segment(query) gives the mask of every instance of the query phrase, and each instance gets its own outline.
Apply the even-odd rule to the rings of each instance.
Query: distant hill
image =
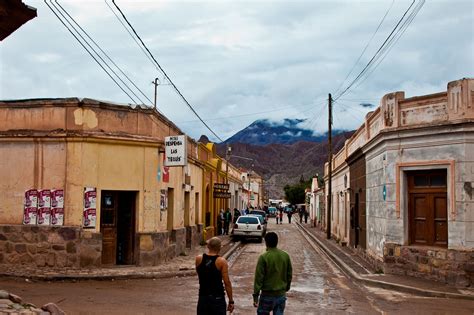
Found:
[[[254,159],[254,162],[231,156],[230,161],[233,165],[247,169],[252,169],[263,177],[265,181],[265,188],[268,192],[269,198],[283,198],[283,187],[287,184],[293,184],[300,180],[301,176],[308,179],[318,174],[323,175],[324,164],[327,160],[327,135],[314,136],[311,131],[296,127],[304,120],[292,120],[286,119],[282,124],[271,123],[267,120],[258,120],[217,146],[217,153],[224,158],[227,143],[232,147],[232,155],[245,157]],[[345,140],[352,135],[353,131],[339,131],[333,134],[333,152],[337,152],[344,144]]]
[[[293,144],[301,141],[312,142],[319,142],[324,141],[327,137],[327,133],[323,134],[315,135],[312,130],[304,128],[305,119],[285,119],[281,122],[274,122],[267,119],[262,119],[254,122],[231,137],[224,141],[224,143],[243,143],[256,145],[279,144]],[[334,130],[333,135],[344,132],[340,130]]]

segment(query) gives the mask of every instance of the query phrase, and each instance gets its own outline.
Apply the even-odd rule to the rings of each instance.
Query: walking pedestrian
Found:
[[[299,220],[301,224],[303,219],[304,214],[304,210],[301,206],[301,209],[300,207],[298,212],[299,216]]]
[[[229,234],[229,227],[232,217],[232,215],[229,208],[227,208],[225,213],[224,214],[224,234],[227,235]]]
[[[266,252],[260,255],[257,263],[254,280],[253,306],[257,308],[257,315],[268,315],[271,311],[275,315],[279,315],[284,314],[284,310],[286,303],[286,292],[290,290],[292,278],[292,265],[289,255],[284,251],[277,248],[278,240],[278,235],[274,232],[270,232],[265,235]]]
[[[276,224],[280,223],[279,222],[279,215],[277,211],[276,216]]]
[[[287,213],[289,224],[291,224],[292,212],[290,209]]]
[[[199,296],[197,308],[197,315],[208,315],[210,314],[221,315],[226,315],[226,310],[232,313],[234,309],[234,304],[232,290],[232,286],[229,277],[228,264],[225,258],[218,256],[221,248],[221,240],[217,237],[213,237],[207,242],[208,254],[205,253],[196,257],[195,263],[199,281]],[[224,286],[229,300],[228,307],[225,299]]]
[[[280,224],[282,224],[283,218],[283,210],[281,209],[280,208],[279,217]]]
[[[217,235],[221,235],[223,234],[224,216],[224,211],[222,208],[219,213],[218,219],[217,222]]]

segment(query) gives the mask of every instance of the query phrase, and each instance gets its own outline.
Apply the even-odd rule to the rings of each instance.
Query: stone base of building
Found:
[[[102,237],[101,233],[79,227],[60,227],[17,225],[0,225],[0,265],[18,266],[27,269],[41,268],[60,269],[65,268],[76,269],[101,267],[102,253]],[[158,265],[175,257],[186,253],[188,243],[192,247],[199,246],[202,239],[202,224],[185,228],[175,229],[171,231],[152,233],[140,233],[136,235],[135,258],[136,266],[151,266]]]
[[[77,227],[70,227],[66,226],[62,227],[37,226],[19,225],[0,225],[0,264],[37,268],[88,268],[99,267],[101,264],[102,240],[101,234],[94,231],[90,231]]]
[[[167,261],[177,256],[186,254],[186,249],[198,246],[202,238],[202,225],[200,225],[183,228],[173,229],[170,233],[169,231],[150,233],[143,233],[137,234],[137,242],[138,258],[137,265],[142,266],[155,266]]]
[[[474,250],[459,250],[443,248],[415,246],[407,246],[391,243],[386,243],[384,247],[383,263],[385,273],[412,276],[439,281],[445,283],[459,287],[465,287],[474,286]]]

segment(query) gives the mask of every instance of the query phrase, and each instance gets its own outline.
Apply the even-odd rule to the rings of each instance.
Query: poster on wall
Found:
[[[96,226],[96,199],[97,197],[96,188],[86,187],[84,189],[84,199],[83,222],[83,226],[86,228],[95,228]]]
[[[163,182],[168,183],[169,181],[169,167],[165,165],[166,161],[166,155],[163,155]]]
[[[38,191],[35,189],[31,189],[26,191],[25,190],[24,209],[24,213],[23,224],[28,225],[36,225],[37,215],[38,195]]]
[[[64,191],[61,189],[51,190],[51,225],[56,226],[62,226],[64,223]]]
[[[39,225],[45,225],[49,226],[51,222],[51,190],[48,189],[38,190],[38,202],[37,223]]]
[[[165,211],[167,209],[168,205],[168,201],[167,190],[163,189],[161,189],[160,194],[160,209],[161,211]]]

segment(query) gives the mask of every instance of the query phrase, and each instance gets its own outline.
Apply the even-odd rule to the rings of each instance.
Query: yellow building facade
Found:
[[[88,99],[56,99],[27,100],[0,102],[0,191],[3,196],[0,200],[0,232],[2,236],[0,264],[13,264],[34,265],[38,267],[87,267],[115,264],[154,265],[180,254],[199,243],[202,238],[204,165],[198,158],[198,143],[186,136],[187,156],[187,166],[164,168],[164,140],[166,136],[182,135],[180,129],[153,108],[136,108]],[[28,194],[37,194],[38,202],[37,211],[47,209],[47,195],[51,193],[51,210],[58,190],[62,196],[62,210],[64,214],[61,224],[32,222],[27,216]],[[40,254],[36,249],[43,248]]]

